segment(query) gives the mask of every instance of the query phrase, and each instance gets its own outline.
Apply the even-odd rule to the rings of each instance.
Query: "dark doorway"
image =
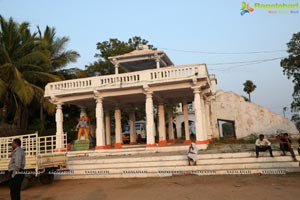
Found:
[[[235,126],[235,122],[233,121],[228,120],[218,119],[218,123],[220,138],[229,139],[236,139]]]

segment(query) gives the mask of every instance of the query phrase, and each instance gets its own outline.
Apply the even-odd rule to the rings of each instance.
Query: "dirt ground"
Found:
[[[49,185],[42,185],[37,183],[21,193],[22,200],[97,200],[160,200],[166,200],[170,199],[175,200],[248,200],[295,200],[300,199],[300,173],[291,173],[284,175],[255,175],[199,176],[193,175],[179,176],[175,176],[167,178],[116,179],[98,179],[68,180],[56,181]],[[7,182],[0,184],[0,200],[4,200],[9,199],[9,190]]]

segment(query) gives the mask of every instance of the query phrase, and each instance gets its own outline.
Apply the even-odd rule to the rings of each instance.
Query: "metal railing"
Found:
[[[21,141],[21,148],[23,148],[25,152],[26,156],[35,156],[37,153],[37,139],[38,135],[37,132],[35,133],[26,135],[22,135],[6,137],[1,137],[0,140],[0,158],[3,159],[7,159],[9,158],[11,154],[12,148],[11,144],[15,138],[19,138]]]
[[[53,153],[56,148],[56,135],[52,135],[50,136],[46,136],[38,137],[39,156],[41,154],[46,154]],[[63,148],[66,149],[67,137],[67,136],[65,133],[63,136]]]
[[[39,137],[37,131],[36,133],[24,135],[20,135],[7,137],[1,137],[0,140],[0,158],[3,159],[7,159],[9,158],[11,154],[12,148],[11,144],[15,138],[19,138],[21,141],[21,147],[25,152],[26,156],[36,156],[42,154],[53,153],[56,147],[56,135],[47,136],[43,136]],[[66,148],[67,136],[65,133],[63,136],[63,148]]]

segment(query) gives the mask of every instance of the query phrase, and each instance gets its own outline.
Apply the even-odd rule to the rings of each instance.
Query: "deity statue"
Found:
[[[85,140],[87,140],[89,136],[88,133],[89,126],[88,125],[88,118],[85,116],[81,116],[78,123],[76,127],[77,130],[78,128],[78,135],[77,139],[80,140],[81,140],[81,137],[84,136]]]

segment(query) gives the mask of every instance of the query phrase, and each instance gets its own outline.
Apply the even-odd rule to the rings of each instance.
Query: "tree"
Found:
[[[115,74],[115,69],[113,64],[110,62],[109,57],[125,54],[130,52],[136,50],[136,49],[140,43],[141,44],[147,45],[148,43],[148,41],[138,36],[133,36],[135,37],[129,38],[127,42],[123,41],[121,41],[115,38],[111,38],[107,41],[99,42],[97,44],[97,50],[99,50],[99,53],[95,54],[95,57],[99,60],[95,62],[86,66],[85,67],[85,71],[88,76],[103,75]],[[122,124],[127,123],[128,121],[129,115],[127,112],[123,112],[122,115]],[[144,110],[140,110],[137,115],[136,118],[141,120],[144,116]],[[126,72],[122,69],[119,69],[119,73],[123,73]],[[153,47],[152,45],[148,45],[150,48],[154,48]],[[140,116],[143,115],[142,117]]]
[[[22,73],[26,70],[32,71],[30,70],[41,68],[35,64],[38,62],[47,62],[47,57],[45,53],[41,51],[35,51],[36,43],[35,34],[31,34],[28,23],[24,23],[18,24],[11,18],[7,21],[0,15],[0,86],[1,84],[0,97],[2,102],[2,118],[1,122],[7,121],[8,117],[8,109],[12,110],[14,120],[18,120],[15,116],[19,117],[20,109],[22,105],[28,105],[32,101],[34,94],[34,88],[24,77]]]
[[[294,90],[292,95],[293,99],[291,106],[292,111],[300,111],[300,60],[300,32],[299,32],[295,34],[294,33],[289,43],[287,43],[288,51],[287,49],[288,54],[289,54],[287,58],[282,59],[280,64],[283,69],[283,74],[287,75],[288,79],[292,79],[292,81],[294,84]]]
[[[292,120],[295,124],[297,129],[300,131],[300,115],[298,114],[294,114],[291,119],[291,122]]]
[[[249,96],[249,100],[251,103],[251,98],[250,93],[251,93],[256,89],[256,85],[250,80],[247,80],[244,84],[243,83],[244,87],[243,91],[247,93]]]
[[[43,34],[38,26],[38,36],[39,44],[38,49],[49,52],[49,62],[45,63],[41,63],[45,71],[47,76],[35,83],[40,86],[37,92],[38,96],[36,96],[40,104],[40,130],[44,130],[44,109],[48,113],[52,113],[55,111],[55,107],[49,100],[44,98],[44,89],[46,85],[49,81],[57,81],[67,78],[63,75],[67,75],[63,69],[61,69],[71,62],[76,62],[77,58],[80,56],[78,52],[71,50],[66,50],[66,46],[69,41],[69,38],[65,37],[60,38],[56,36],[56,32],[55,28],[51,28],[47,25],[44,31]]]
[[[54,111],[53,105],[44,98],[44,88],[47,83],[51,81],[57,81],[63,79],[58,70],[65,66],[67,63],[75,61],[79,54],[73,51],[65,51],[64,47],[68,39],[64,38],[60,39],[55,37],[55,29],[47,27],[43,35],[41,33],[39,29],[39,37],[37,32],[31,34],[29,27],[29,23],[24,23],[18,24],[11,18],[7,21],[0,15],[0,97],[2,104],[0,107],[2,111],[1,122],[11,122],[10,119],[13,119],[13,123],[20,126],[20,121],[23,122],[26,130],[29,114],[29,107],[35,108],[37,103],[43,107],[47,112]]]
[[[133,36],[135,37],[129,38],[127,42],[121,41],[115,38],[108,39],[110,40],[108,41],[98,42],[97,45],[97,49],[101,52],[94,55],[99,60],[95,62],[86,66],[85,66],[88,76],[103,75],[113,74],[115,69],[113,65],[108,58],[112,56],[122,55],[123,54],[128,53],[136,49],[136,47],[140,44],[148,44],[148,41],[138,36]],[[121,73],[125,71],[120,70],[120,74]]]
[[[71,62],[76,62],[77,58],[80,56],[78,52],[71,50],[66,50],[66,46],[69,41],[69,38],[65,37],[60,38],[56,36],[56,32],[55,28],[51,28],[47,25],[42,35],[40,28],[38,26],[39,40],[39,45],[40,49],[49,51],[50,53],[50,63],[46,63],[48,64],[43,67],[48,68],[47,70],[51,72],[54,72],[61,69]]]

